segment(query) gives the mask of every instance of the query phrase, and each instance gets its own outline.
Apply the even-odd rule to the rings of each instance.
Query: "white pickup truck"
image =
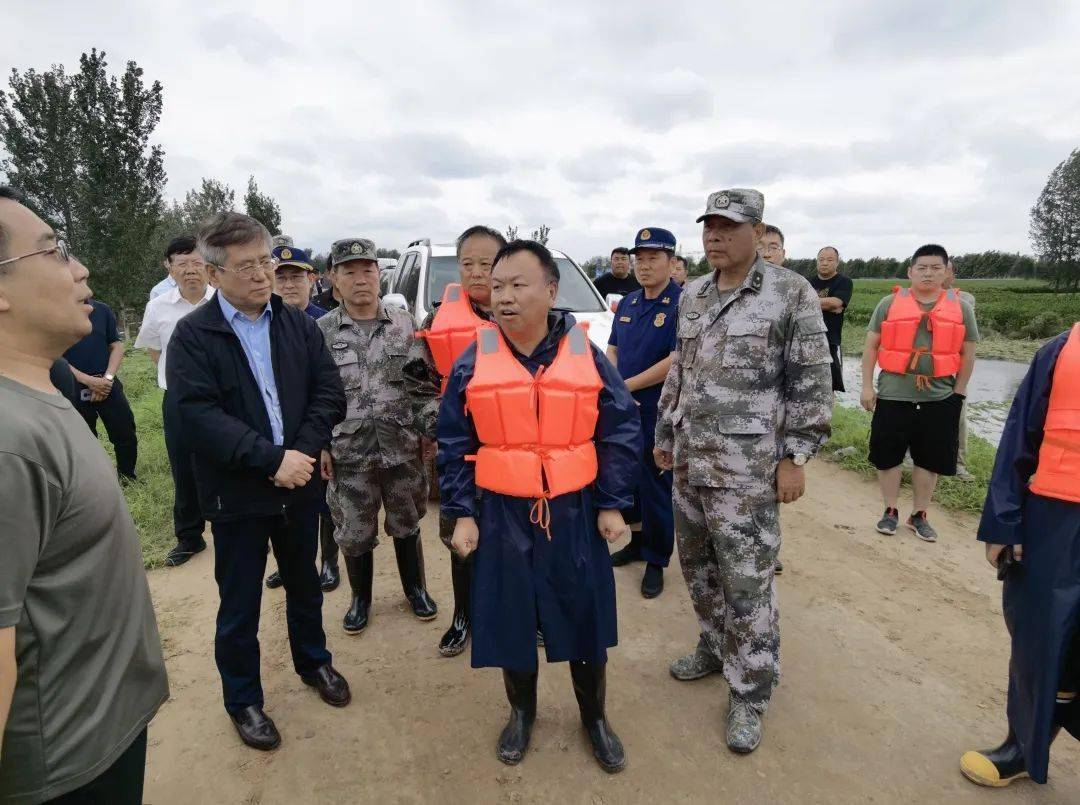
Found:
[[[386,303],[405,308],[414,315],[417,326],[421,324],[435,302],[441,300],[446,285],[460,280],[454,244],[431,244],[428,239],[413,241],[402,251],[384,297]],[[560,270],[561,277],[556,306],[571,312],[577,320],[588,323],[590,338],[601,351],[605,351],[613,322],[613,315],[605,301],[580,267],[562,252],[551,250]]]

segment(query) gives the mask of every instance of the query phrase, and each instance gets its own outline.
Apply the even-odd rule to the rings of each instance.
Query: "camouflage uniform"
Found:
[[[719,293],[712,274],[687,284],[678,304],[678,349],[662,392],[655,446],[674,453],[674,510],[680,561],[702,631],[702,643],[721,663],[732,693],[763,714],[780,673],[778,617],[774,584],[774,568],[780,544],[779,519],[774,477],[780,457],[796,454],[813,455],[829,435],[832,406],[830,355],[818,297],[806,279],[757,258],[740,287]]]
[[[408,312],[380,304],[377,316],[370,322],[354,322],[341,306],[318,321],[330,352],[338,366],[347,396],[347,418],[333,430],[330,451],[334,461],[335,479],[328,484],[327,502],[336,527],[336,538],[346,556],[361,556],[377,546],[377,517],[381,504],[385,509],[384,530],[396,540],[415,535],[426,510],[427,482],[419,456],[419,445],[403,374],[406,356],[414,339],[414,323]]]
[[[405,388],[411,402],[416,427],[423,436],[432,441],[436,440],[436,426],[441,396],[443,378],[438,374],[427,340],[415,337],[409,349],[404,370]],[[456,522],[455,518],[449,518],[440,512],[439,525],[439,536],[444,545],[451,550],[451,542]],[[437,311],[437,306],[424,319],[419,330],[430,330]],[[473,310],[480,317],[490,320],[492,315],[473,304]]]

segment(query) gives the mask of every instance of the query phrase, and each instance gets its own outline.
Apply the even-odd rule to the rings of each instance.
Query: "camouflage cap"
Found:
[[[718,215],[739,223],[762,221],[764,210],[764,198],[762,193],[753,189],[736,188],[712,193],[708,198],[705,211],[697,218],[697,222],[702,222],[707,216]]]
[[[294,246],[294,241],[292,237],[286,234],[279,234],[273,236],[271,240],[273,247],[288,246]]]
[[[362,259],[366,260],[377,261],[376,245],[372,240],[364,238],[346,238],[335,241],[331,248],[331,265],[338,265],[345,262]]]

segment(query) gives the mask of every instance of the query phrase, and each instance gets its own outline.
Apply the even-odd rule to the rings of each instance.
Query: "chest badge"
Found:
[[[619,317],[619,321],[623,323],[629,323],[632,321],[631,317],[625,316]]]
[[[700,318],[701,313],[694,311],[686,314],[686,320],[695,320]]]
[[[333,349],[347,349],[349,345],[347,342],[336,342],[331,345]]]
[[[653,324],[655,328],[660,328],[664,326],[666,319],[666,312],[660,312],[656,314]]]

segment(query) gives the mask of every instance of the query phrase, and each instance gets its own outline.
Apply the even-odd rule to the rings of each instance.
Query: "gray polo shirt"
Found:
[[[15,627],[17,680],[0,756],[0,802],[38,803],[84,785],[104,772],[145,728],[169,693],[164,664],[137,533],[119,487],[114,467],[79,415],[64,397],[36,391],[0,376],[0,628]]]

